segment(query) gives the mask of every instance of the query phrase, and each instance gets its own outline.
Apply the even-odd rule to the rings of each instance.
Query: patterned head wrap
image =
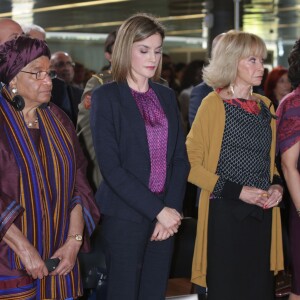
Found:
[[[18,38],[8,41],[0,45],[0,82],[7,84],[28,64],[34,60],[41,56],[47,56],[50,60],[50,51],[47,45],[44,41],[23,36],[19,36]]]

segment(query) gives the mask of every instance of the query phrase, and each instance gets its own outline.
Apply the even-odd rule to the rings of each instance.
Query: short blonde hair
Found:
[[[213,49],[212,53],[212,57],[208,66],[203,69],[203,80],[214,89],[226,87],[235,81],[237,74],[238,64],[240,60],[252,55],[264,58],[267,56],[267,49],[263,40],[255,34],[231,30],[222,36],[221,38]]]
[[[112,75],[114,80],[118,82],[126,81],[126,78],[129,76],[134,80],[131,67],[131,55],[133,43],[143,40],[155,34],[160,34],[163,40],[165,36],[165,32],[164,28],[160,22],[153,16],[149,14],[141,13],[133,15],[126,20],[124,22],[119,29],[117,35],[112,55]],[[158,80],[160,75],[161,71],[162,60],[160,60],[159,66],[158,66],[153,78],[154,80]]]

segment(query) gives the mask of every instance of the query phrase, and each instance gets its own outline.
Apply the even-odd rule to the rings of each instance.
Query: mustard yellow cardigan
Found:
[[[215,174],[219,158],[225,123],[225,111],[223,103],[218,93],[212,91],[203,101],[198,111],[186,141],[188,155],[191,166],[190,175],[189,173],[188,181],[201,188],[200,203],[199,202],[197,231],[192,268],[192,277],[191,281],[199,285],[206,287],[207,255],[207,237],[208,225],[209,197],[214,188],[219,176]],[[283,270],[283,256],[281,228],[280,208],[274,207],[272,214],[272,233],[271,242],[270,269],[276,273],[280,270]],[[278,174],[275,165],[276,129],[276,122],[273,118],[271,122],[272,136],[272,143],[270,153],[271,162],[270,167],[271,182],[274,174]],[[255,96],[265,103],[269,108],[270,104],[269,99],[255,93]],[[275,114],[274,110],[272,105],[270,113]]]

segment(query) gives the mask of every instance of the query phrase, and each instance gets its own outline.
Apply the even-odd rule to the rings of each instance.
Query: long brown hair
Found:
[[[134,81],[134,78],[131,68],[131,55],[132,47],[133,43],[143,40],[153,35],[159,33],[163,40],[165,36],[164,28],[160,22],[153,16],[148,14],[142,13],[138,13],[125,20],[119,29],[117,35],[112,56],[112,75],[114,80],[118,82],[126,81],[126,79],[129,75]],[[154,80],[158,80],[161,72],[161,59],[159,65],[157,68],[153,78]]]

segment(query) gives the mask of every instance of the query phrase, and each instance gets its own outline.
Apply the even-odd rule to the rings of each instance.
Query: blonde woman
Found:
[[[267,53],[265,43],[256,35],[242,32],[230,31],[221,38],[213,50],[210,63],[203,71],[203,80],[214,89],[203,101],[199,109],[186,142],[191,169],[188,180],[201,188],[197,236],[193,264],[192,281],[202,286],[208,286],[208,300],[226,300],[239,299],[274,300],[273,271],[282,268],[282,253],[279,204],[282,198],[282,186],[274,164],[275,152],[275,127],[274,108],[269,109],[271,103],[269,99],[252,92],[252,87],[260,85],[264,70],[263,61]]]

